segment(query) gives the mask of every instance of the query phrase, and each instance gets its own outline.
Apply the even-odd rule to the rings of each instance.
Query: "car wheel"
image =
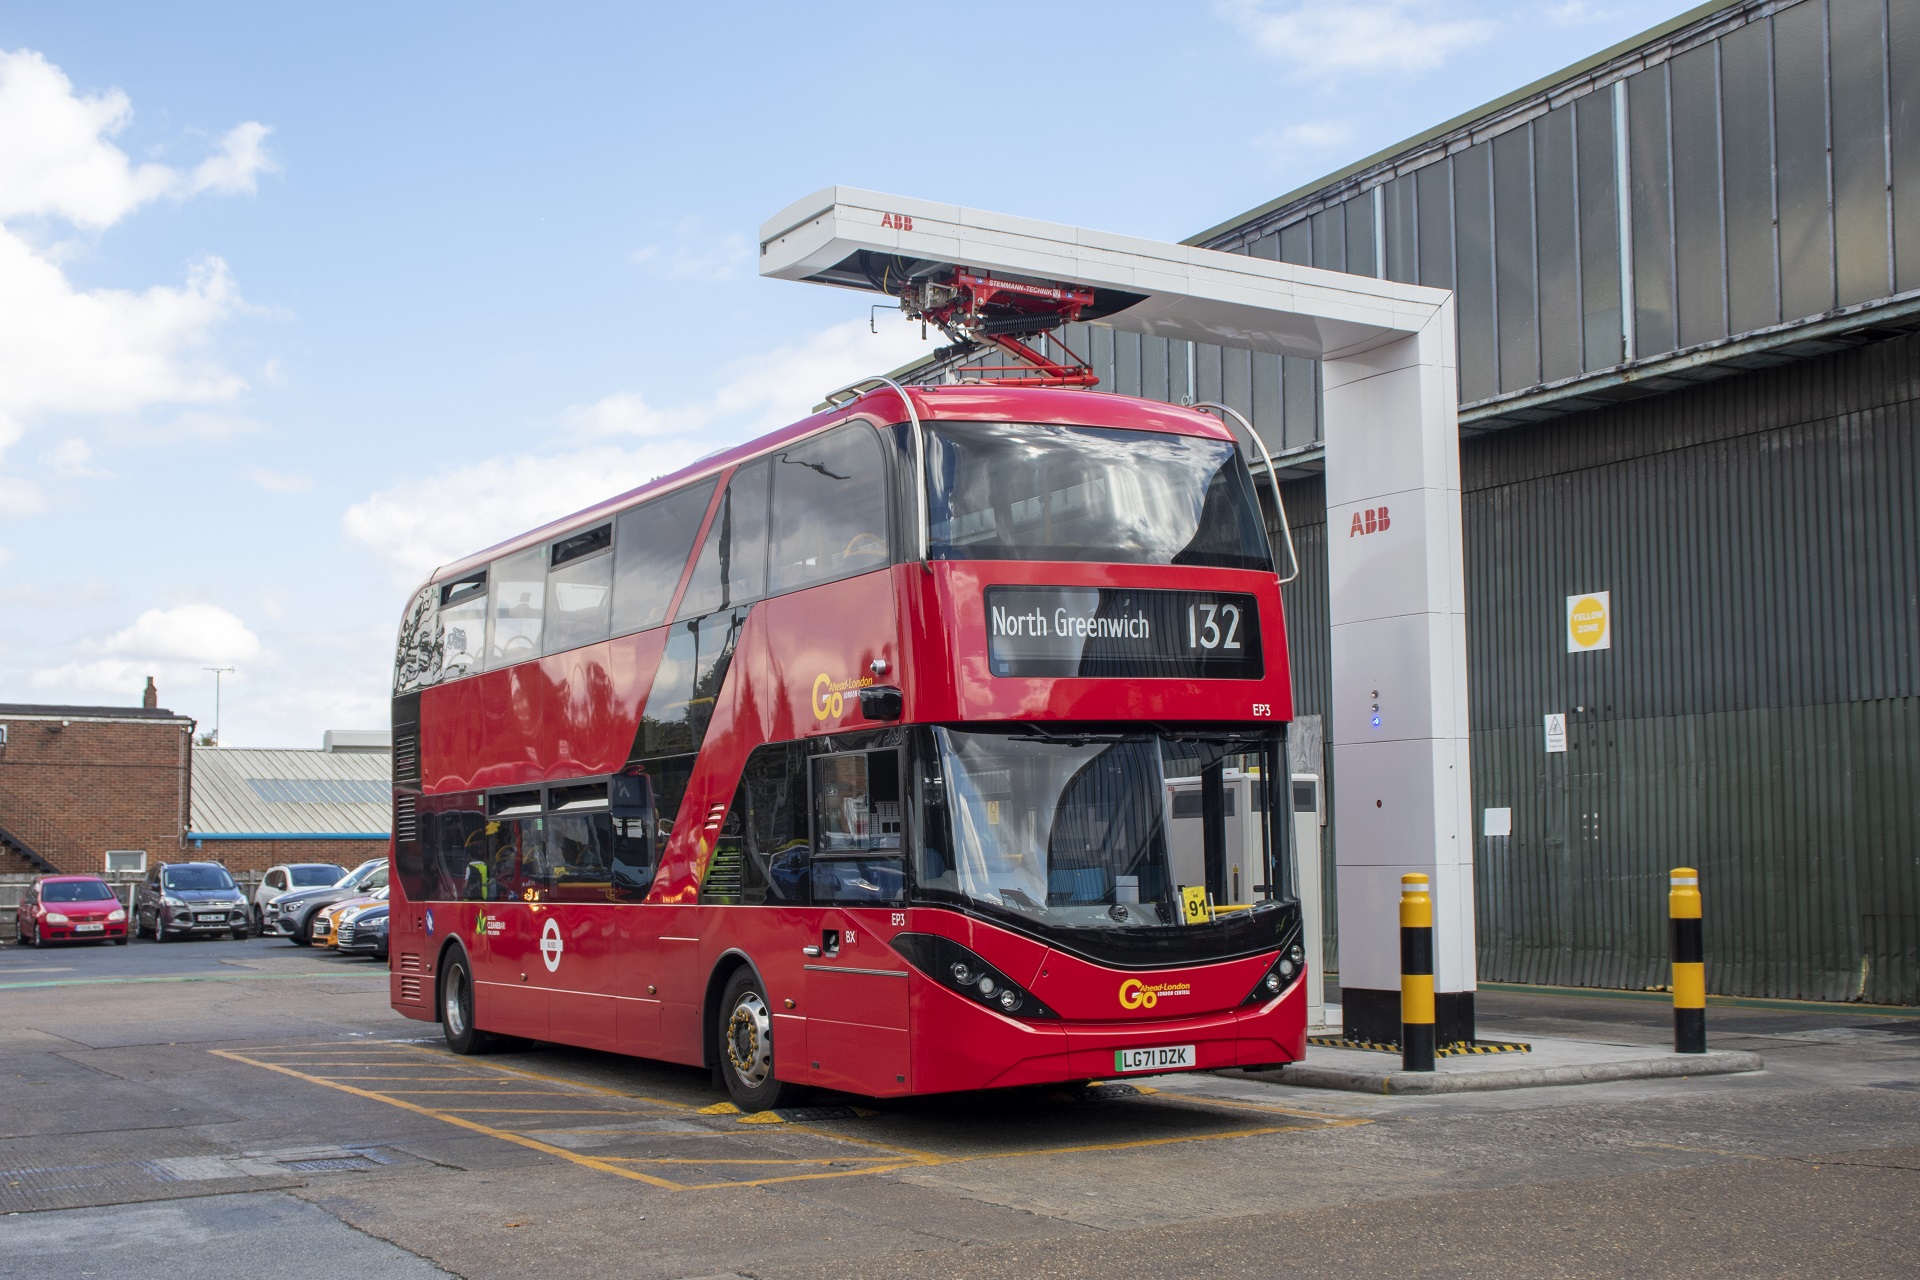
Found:
[[[799,1089],[774,1077],[772,1012],[761,979],[750,969],[742,966],[729,981],[721,1002],[716,1030],[722,1076],[733,1102],[746,1112],[766,1111],[794,1101]]]
[[[235,941],[245,941],[251,936],[248,927],[242,926],[232,930],[232,936]]]
[[[474,987],[470,963],[465,954],[456,948],[448,956],[441,984],[441,1022],[446,1043],[454,1053],[464,1055],[492,1052],[510,1043],[507,1038],[478,1030],[474,1023],[475,1012]]]
[[[30,948],[35,946],[35,941],[26,930],[23,923],[16,922],[16,935],[19,945]]]
[[[153,938],[156,943],[166,943],[175,940],[173,935],[168,932],[165,921],[161,915],[156,911],[153,924]]]
[[[117,946],[126,946],[129,940],[124,936],[110,940]]]
[[[291,936],[294,943],[299,946],[308,947],[313,946],[312,927],[312,913],[296,924]]]
[[[266,930],[263,910],[256,904],[252,910],[253,934],[263,936]]]

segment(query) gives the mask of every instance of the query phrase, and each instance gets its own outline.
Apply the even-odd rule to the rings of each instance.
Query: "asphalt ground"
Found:
[[[456,1059],[427,1025],[391,1013],[382,966],[262,939],[0,952],[0,1275],[181,1276],[326,1272],[364,1277],[635,1277],[1160,1276],[1915,1274],[1920,1237],[1920,1020],[1835,1006],[1710,1009],[1711,1043],[1763,1054],[1761,1074],[1414,1098],[1381,1098],[1296,1088],[1229,1074],[1133,1080],[1077,1096],[1045,1090],[880,1103],[829,1097],[772,1123],[731,1114],[700,1071],[563,1048]],[[1479,998],[1483,1036],[1561,1035],[1659,1045],[1669,1037],[1669,1012],[1659,1003],[1487,990]]]

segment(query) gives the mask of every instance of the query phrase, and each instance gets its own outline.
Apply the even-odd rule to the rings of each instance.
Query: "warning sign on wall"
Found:
[[[1610,592],[1600,591],[1567,597],[1567,651],[1571,653],[1611,648],[1610,616]]]

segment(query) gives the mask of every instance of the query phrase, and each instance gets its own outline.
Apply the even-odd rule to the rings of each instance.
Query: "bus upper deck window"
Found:
[[[879,568],[889,563],[887,473],[878,437],[870,427],[857,422],[798,443],[774,454],[769,594],[777,594]]]
[[[612,524],[608,523],[564,537],[549,547],[550,568],[546,585],[544,649],[548,654],[589,644],[607,638],[613,573]]]
[[[440,586],[439,627],[442,650],[442,678],[451,679],[479,669],[482,664],[487,616],[488,576],[485,569]]]
[[[675,620],[694,618],[758,599],[765,594],[767,531],[768,472],[765,458],[745,465],[735,472],[713,518]]]
[[[545,547],[536,547],[495,562],[493,567],[492,606],[488,618],[487,665],[491,668],[514,663],[540,655],[546,590]]]
[[[654,499],[623,513],[616,519],[614,580],[611,631],[615,636],[662,625],[711,499],[715,481],[708,480]]]

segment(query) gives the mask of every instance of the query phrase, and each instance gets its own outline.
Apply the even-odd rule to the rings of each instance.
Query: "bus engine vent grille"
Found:
[[[402,971],[413,972],[418,972],[421,967],[420,954],[415,952],[403,952],[400,956],[399,966]]]
[[[414,975],[403,975],[400,980],[400,996],[403,1002],[417,1004],[421,1003],[421,979]]]
[[[417,798],[412,795],[403,794],[395,796],[394,805],[394,822],[393,833],[396,841],[413,841],[417,839]]]
[[[417,732],[394,734],[392,753],[392,775],[395,783],[408,783],[417,784],[420,780],[419,742]]]

